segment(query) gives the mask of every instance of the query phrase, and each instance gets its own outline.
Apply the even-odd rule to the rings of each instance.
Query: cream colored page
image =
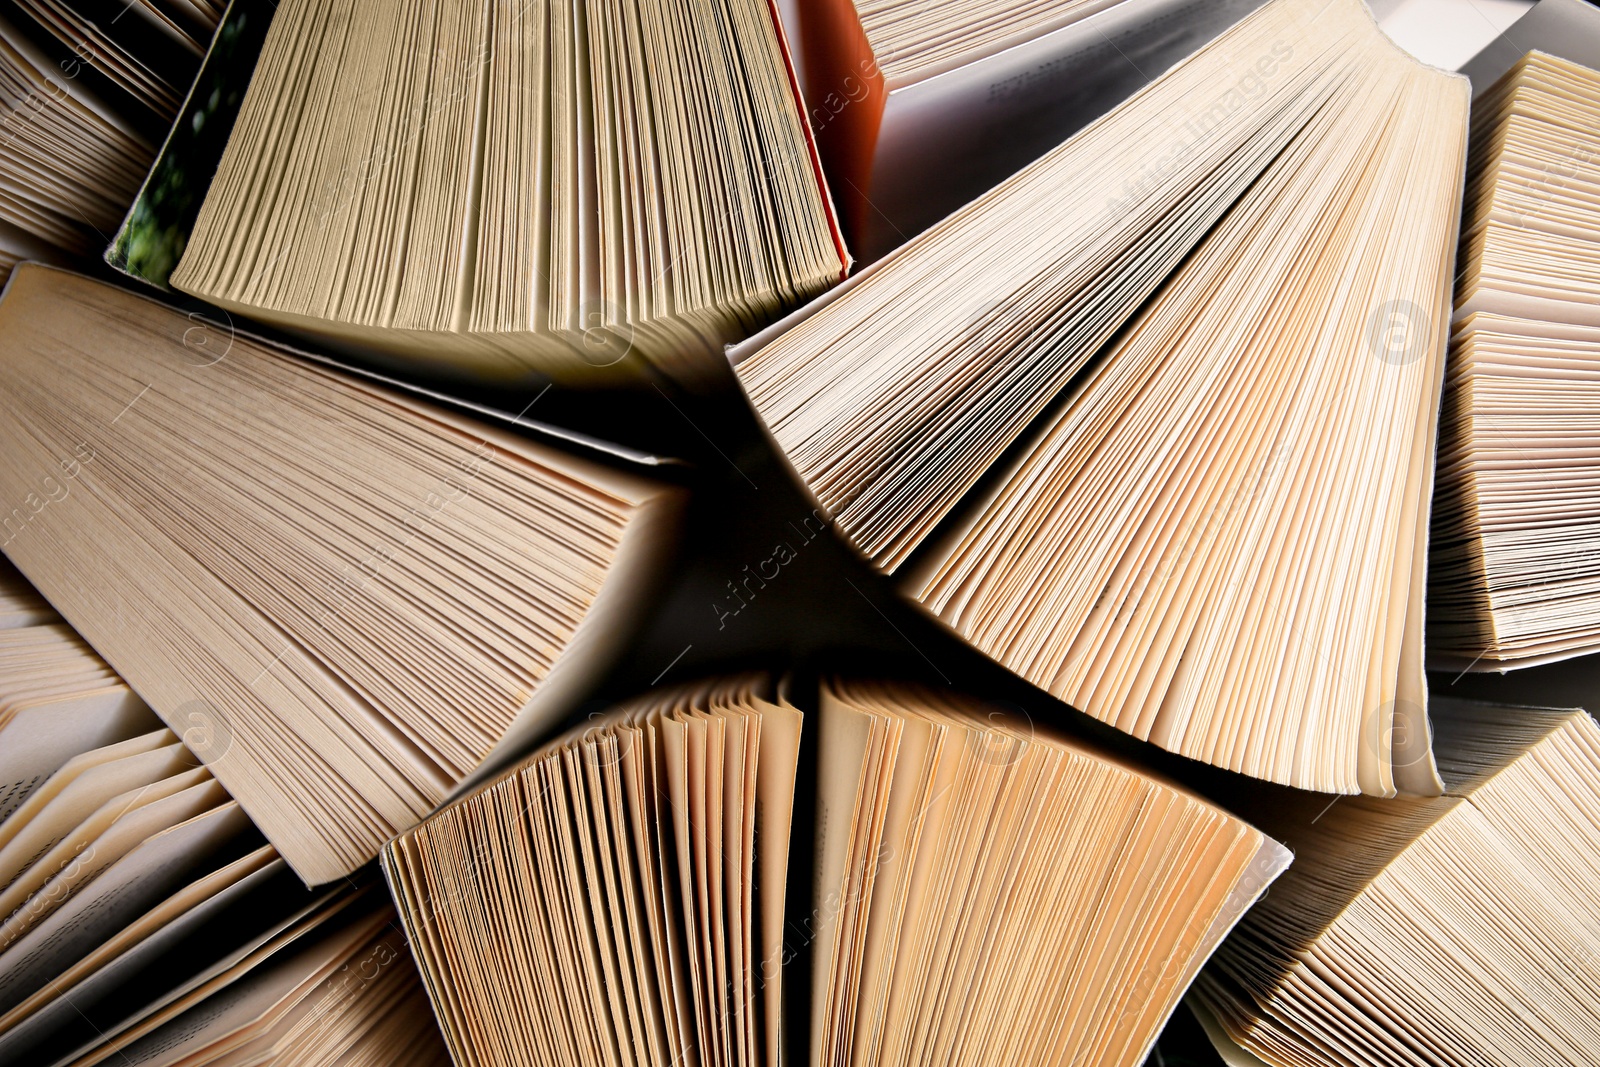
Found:
[[[925,806],[917,815],[917,834],[929,846],[918,848],[909,869],[901,876],[905,879],[904,906],[899,915],[897,954],[882,1011],[885,1040],[895,1048],[904,1037],[925,988],[926,976],[920,955],[928,946],[929,935],[940,927],[948,916],[929,906],[929,889],[942,877],[937,865],[945,850],[933,845],[949,841],[964,763],[965,745],[951,744],[948,736],[940,749],[929,780]]]
[[[637,762],[624,767],[625,752],[638,744],[635,730],[609,730],[601,737],[584,739],[592,795],[597,795],[595,819],[602,832],[597,835],[608,897],[612,904],[619,962],[624,974],[634,1043],[652,1062],[668,1055],[662,1043],[664,1029],[654,985],[657,979],[647,911],[650,886],[639,882],[638,877],[652,878],[653,871],[637,872],[630,862],[635,844],[629,834],[629,809],[638,791],[625,785],[624,777],[637,771]]]
[[[136,695],[123,684],[116,683],[61,697],[46,698],[14,705],[0,713],[0,798],[0,820],[6,819],[4,798],[10,789],[41,775],[52,775],[74,756],[159,728],[161,723]],[[3,821],[0,822],[0,846],[6,838]]]
[[[61,791],[34,811],[0,852],[0,886],[8,890],[24,869],[104,808],[123,801],[118,813],[156,795],[157,784],[193,765],[193,760],[181,746],[175,743],[88,769],[76,775]],[[0,906],[0,915],[9,914],[12,908]],[[0,902],[9,899],[8,893],[0,893]],[[107,825],[114,815],[105,818]]]
[[[670,796],[674,823],[670,837],[676,844],[676,863],[682,923],[681,932],[687,948],[685,964],[685,1001],[687,1012],[693,1019],[693,1038],[701,1048],[712,1048],[714,1020],[701,1007],[703,989],[708,982],[704,946],[706,937],[705,922],[696,902],[704,900],[703,888],[698,881],[699,860],[704,851],[696,847],[696,834],[701,822],[693,813],[697,785],[703,788],[704,739],[697,752],[688,723],[664,717],[660,724],[667,774],[667,781],[658,785]]]
[[[721,922],[722,887],[720,878],[722,733],[706,720],[691,714],[687,721],[690,849],[692,858],[693,894],[686,900],[697,924],[690,940],[691,955],[701,961],[696,996],[707,1031],[711,1056],[724,1056],[727,1020],[724,1005],[721,941],[724,933]]]
[[[708,991],[708,1005],[716,1020],[716,1037],[721,1055],[731,1062],[735,1057],[735,1005],[729,940],[734,931],[729,903],[730,883],[729,868],[737,861],[728,844],[727,776],[734,773],[730,724],[722,718],[696,715],[692,722],[704,726],[705,750],[702,821],[697,843],[704,851],[702,882],[707,918],[705,948],[709,957],[708,973],[712,982]]]
[[[766,1030],[766,1065],[777,1067],[784,1044],[782,979],[786,952],[784,943],[785,911],[795,790],[803,715],[786,703],[755,702],[762,719],[756,798],[756,856],[760,922],[756,979],[761,992]]]
[[[755,951],[754,871],[754,837],[761,717],[735,708],[727,716],[727,766],[724,785],[725,890],[727,895],[725,918],[728,949],[728,987],[732,995],[731,1015],[735,1030],[735,1044],[739,1062],[753,1064],[755,1055],[757,1000],[752,957]]]
[[[655,860],[660,882],[654,899],[659,918],[657,954],[667,960],[667,973],[661,976],[661,986],[671,1012],[669,1037],[678,1057],[686,1056],[696,1040],[696,1022],[692,1015],[690,963],[682,957],[681,946],[687,944],[686,917],[673,904],[671,882],[680,881],[675,875],[679,862],[673,841],[678,838],[678,814],[682,811],[676,766],[682,755],[681,732],[675,741],[672,735],[682,727],[653,712],[645,721],[645,796],[651,805],[656,825]]]
[[[884,823],[875,879],[866,925],[852,1063],[865,1066],[876,1062],[876,1051],[885,1025],[890,983],[900,959],[903,912],[915,874],[913,862],[922,856],[917,846],[931,808],[944,798],[934,795],[935,786],[949,787],[936,772],[942,764],[938,757],[943,745],[945,728],[919,716],[905,716]]]
[[[31,794],[21,806],[0,824],[0,857],[11,840],[37,820],[46,807],[89,770],[121,759],[172,745],[177,739],[163,727],[117,743],[85,752],[67,761]],[[70,807],[82,808],[72,822],[63,827],[63,831],[90,812],[95,804],[85,801],[80,804],[68,801]],[[0,870],[4,870],[4,859],[0,858]],[[112,795],[121,789],[113,789],[105,795]],[[63,820],[71,817],[63,813]],[[0,887],[4,884],[0,874]]]
[[[681,964],[676,947],[681,940],[675,916],[669,912],[667,892],[670,885],[670,868],[662,851],[672,825],[657,777],[658,727],[646,719],[618,730],[621,755],[619,766],[626,793],[626,802],[634,832],[633,845],[640,874],[644,881],[639,887],[651,957],[657,962],[656,972],[643,977],[655,984],[658,1034],[666,1041],[669,1060],[680,1060],[688,1043]]]
[[[0,946],[7,945],[55,910],[78,889],[152,835],[201,814],[226,801],[226,792],[202,769],[197,768],[172,777],[132,796],[126,794],[105,806],[26,871],[0,898],[0,906],[9,917],[0,927]]]
[[[1409,585],[1399,624],[1401,637],[1388,759],[1394,788],[1409,795],[1438,795],[1445,789],[1432,754],[1423,646],[1427,559],[1441,400],[1446,367],[1445,352],[1449,341],[1450,291],[1447,286],[1429,314],[1429,378],[1421,393],[1418,415],[1419,430],[1410,459],[1402,532],[1409,526],[1413,533],[1409,544],[1402,539],[1397,579]],[[1466,129],[1436,133],[1437,149],[1464,162],[1467,154]],[[1438,192],[1458,205],[1446,220],[1449,233],[1461,229],[1461,210],[1454,173],[1446,176],[1450,184]],[[1455,264],[1456,246],[1446,241],[1443,275],[1449,277]],[[1458,93],[1470,93],[1470,86],[1457,86]]]
[[[813,1065],[821,1064],[820,1058],[834,961],[839,950],[837,922],[843,902],[860,797],[872,729],[872,717],[847,705],[825,690],[821,693],[818,715],[818,755],[813,902],[808,928],[812,933],[812,977],[811,1044]]]
[[[158,930],[277,858],[276,852],[269,845],[263,847],[192,883],[140,917],[94,951],[58,975],[48,984],[0,1018],[0,1031],[7,1029],[39,1007],[61,994]]]
[[[615,899],[614,884],[607,886],[612,839],[604,829],[604,788],[592,771],[603,758],[590,738],[561,752],[555,761],[566,770],[564,788],[569,794],[572,834],[566,838],[568,870],[578,879],[568,906],[593,923],[594,950],[581,957],[596,1003],[605,1003],[615,1036],[631,1049],[635,1035],[629,1029],[631,1018],[625,1000],[629,997],[624,916],[617,915],[610,906]]]

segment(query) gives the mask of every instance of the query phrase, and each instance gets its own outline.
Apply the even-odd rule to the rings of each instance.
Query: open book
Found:
[[[744,1064],[887,1065],[959,1062],[1138,1064],[1205,957],[1288,860],[1282,848],[1201,799],[1002,710],[964,697],[898,684],[829,682],[813,718],[815,756],[795,781],[802,715],[758,679],[734,679],[648,695],[552,742],[499,780],[453,804],[385,848],[384,866],[457,1064],[572,1062]],[[812,812],[793,811],[814,833],[789,832],[795,795],[814,798]]]
[[[718,0],[693,10],[674,0],[514,5],[483,0],[446,4],[427,17],[400,18],[381,0],[288,0],[279,4],[226,150],[170,284],[221,306],[344,347],[501,379],[540,374],[588,382],[626,382],[651,369],[685,380],[716,373],[720,345],[748,334],[840,278],[849,264],[801,109],[783,35],[767,0]]]
[[[0,826],[0,1001],[0,1060],[46,1064],[86,1052],[165,1008],[191,981],[235,948],[266,936],[307,904],[306,894],[231,798],[173,733],[158,728],[76,753],[63,761]],[[213,941],[177,952],[178,942],[210,929]]]
[[[783,1044],[784,912],[801,715],[756,678],[735,678],[636,701],[548,744],[506,775],[394,841],[383,852],[384,867],[455,1060],[463,1067],[491,1062],[542,1062],[544,1056],[621,1063],[777,1063]],[[497,930],[473,919],[487,906],[506,926]],[[500,1002],[520,1005],[514,1017],[483,1009]]]
[[[308,884],[328,882],[371,860],[384,840],[428,813],[479,766],[563,718],[630,640],[673,543],[683,493],[635,472],[568,453],[289,355],[118,289],[50,268],[28,265],[14,273],[0,308],[0,497],[18,505],[0,518],[3,550],[169,725],[183,731],[202,719],[211,738],[197,752]]]
[[[42,621],[0,629],[0,781],[7,782],[0,814],[0,1062],[165,1067],[282,1062],[331,1065],[340,1054],[380,1057],[376,1062],[430,1065],[449,1062],[388,904],[371,886],[310,895],[184,742],[214,744],[198,721],[179,736],[166,729],[70,629],[45,611]],[[16,606],[31,596],[25,582],[7,567],[0,575],[0,600]]]
[[[1476,101],[1457,301],[1442,419],[1439,480],[1430,575],[1429,662],[1454,669],[1503,670],[1600,650],[1600,309],[1600,72],[1534,51]]]
[[[360,1064],[387,1067],[450,1067],[450,1059],[428,1005],[426,994],[391,906],[377,887],[370,886],[314,916],[307,928],[181,1010],[163,1013],[155,1025],[140,1026],[136,1037],[107,1042],[69,1067],[106,1063],[120,1067],[343,1067]]]
[[[69,628],[10,563],[0,556],[0,821],[7,818],[71,757],[84,751],[159,729],[162,724],[138,696]]]
[[[1382,35],[1358,0],[1273,0],[1119,107],[1014,177],[733,354],[742,385],[784,455],[842,533],[918,602],[981,651],[1079,709],[1173,751],[1266,779],[1329,791],[1437,791],[1427,747],[1421,600],[1434,443],[1466,142],[1467,81],[1417,64]]]
[[[1260,787],[1221,798],[1288,843],[1295,853],[1293,867],[1243,920],[1200,976],[1190,997],[1233,1065],[1264,1061],[1276,1067],[1463,1064],[1588,1064],[1600,1042],[1600,804],[1600,729],[1587,713],[1479,704],[1440,697],[1435,700],[1438,761],[1450,788],[1443,797],[1421,799],[1328,798]]]

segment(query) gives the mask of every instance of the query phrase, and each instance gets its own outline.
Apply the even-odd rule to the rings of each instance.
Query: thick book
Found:
[[[866,262],[874,261],[998,183],[1119,103],[1253,10],[1263,0],[1010,0],[981,4],[944,0],[817,0],[798,4],[793,15],[810,118],[852,250]]]
[[[838,280],[850,265],[801,107],[781,25],[767,0],[717,0],[701,9],[679,0],[614,0],[605,4],[513,5],[492,0],[446,5],[426,18],[401,18],[380,0],[289,0],[278,5],[239,113],[170,285],[222,307],[372,357],[501,380],[545,376],[594,384],[635,383],[654,373],[688,381],[718,374],[720,345],[747,335]]]
[[[1273,0],[1083,132],[843,286],[730,353],[746,393],[795,473],[851,544],[959,636],[1031,682],[1094,716],[1175,752],[1273,781],[1326,791],[1433,792],[1422,659],[1424,568],[1436,427],[1467,139],[1467,81],[1419,64],[1384,37],[1358,0]]]
[[[0,497],[14,505],[0,519],[0,548],[170,726],[181,731],[203,718],[213,738],[198,753],[308,885],[339,878],[372,859],[382,842],[427,814],[467,777],[566,717],[622,652],[649,604],[678,529],[684,493],[633,468],[577,455],[279,350],[241,334],[229,335],[147,298],[56,269],[26,264],[13,275],[0,305]]]
[[[1459,276],[1443,408],[1429,588],[1428,652],[1430,663],[1440,668],[1500,671],[1600,651],[1600,329],[1600,72],[1534,51],[1476,100]]]
[[[556,739],[498,780],[454,803],[386,847],[382,861],[454,1058],[460,1066],[549,1062],[876,1065],[978,1062],[1138,1064],[1204,959],[1289,860],[1280,846],[1230,814],[1176,787],[1010,712],[958,694],[896,683],[824,682],[815,711],[804,715],[760,678],[733,678],[646,695]]]
[[[1600,891],[1600,729],[1587,713],[1482,704],[1439,697],[1435,702],[1438,760],[1450,788],[1438,798],[1328,798],[1259,786],[1221,798],[1293,848],[1295,863],[1229,937],[1202,972],[1190,996],[1230,1064],[1308,1067],[1466,1063],[1500,1066],[1590,1063],[1600,1038]]]

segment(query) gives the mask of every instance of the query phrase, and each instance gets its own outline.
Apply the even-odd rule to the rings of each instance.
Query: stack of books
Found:
[[[1600,477],[1600,71],[1600,16],[1572,0],[1545,0],[1464,75],[1427,66],[1385,34],[1361,0],[825,0],[600,0],[596,3],[138,0],[121,13],[84,0],[38,0],[1,14],[0,272],[0,1062],[48,1065],[890,1065],[1387,1064],[1586,1064],[1600,1038],[1600,725]],[[759,595],[783,632],[729,609]]]

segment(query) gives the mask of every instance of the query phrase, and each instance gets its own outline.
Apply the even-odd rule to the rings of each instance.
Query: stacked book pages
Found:
[[[0,303],[0,398],[9,416],[0,427],[0,494],[41,504],[11,514],[4,551],[172,728],[182,729],[193,710],[211,719],[220,741],[199,753],[296,871],[314,886],[343,877],[373,859],[384,841],[431,811],[481,765],[560,720],[624,647],[676,530],[681,493],[640,474],[558,450],[290,355],[244,336],[202,345],[189,318],[147,298],[58,269],[19,267]]]
[[[1274,1067],[1301,1065],[1484,1063],[1489,1064],[1582,1064],[1600,1039],[1600,932],[1594,920],[1600,896],[1600,729],[1588,713],[1479,704],[1436,699],[1439,765],[1452,786],[1441,798],[1342,799],[1328,807],[1322,798],[1273,792],[1238,798],[1238,808],[1295,847],[1295,862],[1204,970],[1191,998],[1224,1048],[1233,1043]]]
[[[891,683],[825,682],[813,726],[758,679],[734,678],[644,697],[555,740],[504,776],[392,842],[383,861],[456,1062],[465,1065],[547,1062],[777,1064],[799,1046],[815,1066],[968,1062],[1138,1064],[1201,962],[1288,859],[1277,843],[1191,793],[970,698]],[[797,753],[802,730],[816,730],[814,761],[800,783],[815,812],[795,809]],[[794,956],[809,959],[810,989],[789,990],[795,1009],[783,1016]],[[812,832],[791,835],[791,816]]]
[[[1467,129],[1466,81],[1422,66],[1384,38],[1358,0],[1273,0],[1080,134],[738,353],[740,382],[790,465],[854,547],[953,631],[1042,689],[1121,729],[1193,758],[1302,788],[1382,794],[1438,791],[1431,761],[1396,749],[1395,738],[1425,746],[1422,621],[1429,494]]]
[[[1430,593],[1429,657],[1444,666],[1504,669],[1600,651],[1600,466],[1594,444],[1600,425],[1600,282],[1593,266],[1600,253],[1600,73],[1535,51],[1476,101],[1456,308],[1441,434],[1439,492]]]
[[[602,382],[656,372],[691,381],[715,372],[722,342],[737,339],[838,279],[848,265],[774,12],[766,0],[724,0],[695,15],[675,0],[559,4],[455,3],[425,17],[398,18],[386,0],[290,0],[279,4],[234,129],[171,283],[218,306],[342,346],[513,381],[534,371],[566,380]]]

